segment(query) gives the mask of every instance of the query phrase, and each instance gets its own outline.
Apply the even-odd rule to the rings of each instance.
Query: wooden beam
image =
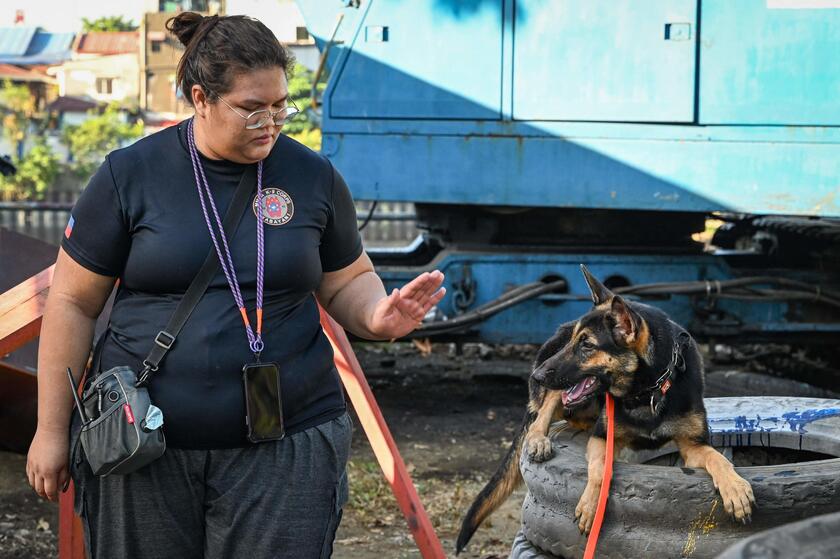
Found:
[[[379,464],[405,517],[423,559],[445,559],[446,555],[418,495],[397,447],[344,330],[324,309],[319,307],[321,315],[321,324],[334,349],[336,366],[345,389],[368,439]]]
[[[52,282],[55,266],[53,265],[0,295],[0,356],[10,353],[37,337],[39,333],[47,296]]]
[[[72,481],[67,491],[60,494],[59,501],[59,534],[58,555],[59,559],[85,559],[85,550],[83,528],[81,520],[74,512],[74,499],[75,490]]]
[[[53,279],[55,264],[0,295],[0,356],[8,354],[38,337],[47,296]],[[74,514],[74,490],[72,482],[67,492],[60,494],[59,503],[59,559],[85,559],[82,521]],[[32,374],[4,363],[0,368],[0,374],[4,375],[3,382],[8,384],[13,381],[34,381]],[[21,399],[20,390],[14,397]],[[26,418],[19,416],[18,421],[26,421]],[[31,382],[33,391],[35,382]]]

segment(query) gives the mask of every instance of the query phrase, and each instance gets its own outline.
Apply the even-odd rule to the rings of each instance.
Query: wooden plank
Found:
[[[36,296],[50,287],[53,279],[55,264],[38,273],[25,281],[13,287],[0,295],[0,319],[7,313],[13,310],[18,306],[28,300]]]
[[[58,555],[59,559],[85,559],[85,554],[83,530],[81,519],[74,512],[74,497],[75,491],[72,481],[67,491],[60,494],[59,503],[59,536]]]
[[[53,265],[0,295],[0,355],[8,354],[37,337],[39,333],[47,295],[53,279],[55,265]],[[74,515],[73,507],[74,491],[72,484],[67,492],[60,495],[59,526],[59,558],[64,559],[85,559],[82,525],[80,519]],[[0,373],[8,383],[32,380],[33,374],[5,363],[0,366]],[[22,390],[15,390],[15,398],[22,400]],[[19,422],[26,419],[18,415]],[[19,431],[23,427],[18,425]]]
[[[334,349],[336,366],[345,389],[369,441],[379,464],[405,517],[422,557],[426,559],[444,559],[446,555],[418,495],[393,438],[343,328],[320,307],[321,324]]]
[[[40,328],[48,291],[42,291],[36,296],[25,301],[9,312],[0,317],[0,356],[8,354],[22,346],[38,336],[40,332]]]
[[[20,378],[29,379],[35,377],[35,373],[10,363],[0,361],[0,376]]]
[[[53,278],[55,265],[52,265],[39,273],[5,292],[0,295],[0,356],[10,353],[38,336],[47,296]]]

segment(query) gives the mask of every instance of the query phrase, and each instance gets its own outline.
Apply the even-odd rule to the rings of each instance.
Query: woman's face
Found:
[[[199,141],[199,147],[208,157],[224,159],[240,163],[252,163],[267,158],[282,127],[274,125],[273,120],[269,119],[267,124],[261,128],[250,130],[245,128],[246,120],[241,116],[247,116],[254,111],[267,109],[273,111],[279,110],[286,105],[288,94],[287,80],[283,69],[278,66],[240,73],[235,76],[231,90],[221,96],[224,98],[208,104],[202,88],[197,85],[193,87],[193,98],[195,102],[197,121],[197,133],[203,136]]]

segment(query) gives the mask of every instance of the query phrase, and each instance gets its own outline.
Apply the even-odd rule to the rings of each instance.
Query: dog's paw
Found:
[[[588,483],[587,486],[575,509],[575,520],[578,524],[579,531],[583,534],[589,534],[593,524],[597,507],[598,493],[598,489],[593,490]]]
[[[722,499],[725,511],[737,522],[745,524],[751,522],[752,509],[755,502],[755,498],[750,484],[734,472],[720,483],[718,488]]]
[[[553,449],[549,438],[544,436],[536,436],[528,439],[527,446],[528,455],[531,461],[536,462],[543,462],[549,459],[553,456]]]

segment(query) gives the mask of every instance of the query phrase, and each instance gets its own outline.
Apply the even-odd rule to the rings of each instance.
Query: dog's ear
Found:
[[[594,305],[597,306],[607,301],[615,295],[596,278],[591,274],[584,264],[581,264],[580,267],[591,293],[592,300]]]
[[[613,336],[618,343],[628,347],[632,346],[637,342],[642,319],[627,304],[621,297],[616,295],[612,298],[610,314]]]

